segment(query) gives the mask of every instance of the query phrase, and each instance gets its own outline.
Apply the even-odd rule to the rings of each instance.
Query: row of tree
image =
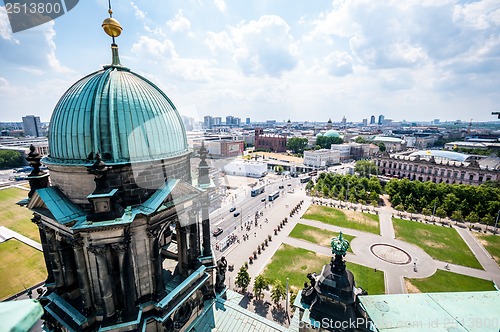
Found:
[[[0,168],[10,168],[22,166],[24,164],[24,160],[23,160],[20,152],[12,150],[0,150]]]
[[[487,224],[492,224],[497,215],[500,210],[500,188],[490,185],[485,184],[476,186],[461,184],[449,184],[428,182],[412,181],[405,179],[392,179],[385,186],[385,191],[390,197],[391,202],[396,210],[406,211],[410,213],[421,213],[425,215],[434,215],[440,218],[447,217],[460,221],[465,219],[470,222],[476,222],[481,221]]]
[[[292,137],[287,140],[287,148],[292,151],[296,154],[302,154],[307,148],[308,142],[308,138]],[[318,136],[316,140],[314,149],[330,149],[332,144],[343,144],[343,139],[339,137]]]
[[[261,298],[264,290],[269,290],[271,287],[271,300],[277,305],[279,305],[280,301],[286,298],[286,290],[281,280],[275,280],[271,281],[262,275],[259,275],[255,278],[253,286],[253,290],[258,301]],[[235,284],[239,289],[240,287],[244,293],[250,284],[251,278],[248,272],[248,267],[245,263],[240,269],[236,277]]]
[[[378,178],[374,177],[369,178],[365,177],[360,177],[353,175],[341,175],[333,173],[321,173],[315,183],[311,179],[306,186],[306,190],[309,191],[310,195],[315,196],[344,200],[354,203],[361,203],[363,204],[370,203],[374,205],[378,205],[379,196],[382,192],[382,187]]]

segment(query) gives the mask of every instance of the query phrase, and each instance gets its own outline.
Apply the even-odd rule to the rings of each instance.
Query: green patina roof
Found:
[[[467,292],[404,294],[377,295],[359,296],[361,304],[376,327],[377,331],[403,331],[407,332],[414,331],[441,331],[446,332],[457,331],[498,331],[499,325],[500,292],[496,291],[486,292]]]
[[[188,153],[187,139],[184,126],[179,114],[174,105],[162,91],[148,80],[123,67],[115,66],[108,66],[101,70],[93,73],[83,78],[70,87],[61,98],[55,108],[50,122],[49,135],[50,156],[43,161],[49,164],[86,164],[88,154],[99,152],[103,160],[108,164],[147,161],[179,156]]]

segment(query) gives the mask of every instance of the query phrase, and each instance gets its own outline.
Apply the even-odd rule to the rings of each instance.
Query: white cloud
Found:
[[[191,23],[183,14],[182,9],[180,9],[173,19],[168,21],[167,21],[166,25],[170,27],[171,31],[176,32],[181,32],[187,30],[191,27]]]
[[[273,15],[266,15],[261,17],[257,21],[253,20],[249,22],[242,22],[238,26],[230,28],[230,33],[232,40],[234,52],[234,57],[245,75],[261,75],[261,74],[278,77],[285,71],[293,70],[298,63],[298,47],[295,45],[293,37],[290,33],[290,27],[281,17]]]
[[[352,62],[352,57],[348,53],[344,52],[332,52],[324,59],[325,65],[327,70],[329,74],[336,76],[344,76],[353,73]]]
[[[218,50],[233,51],[233,44],[231,39],[228,33],[224,31],[218,33],[207,31],[207,36],[205,40],[205,44],[209,47],[210,50],[213,55],[217,54]]]
[[[486,0],[460,5],[456,5],[453,14],[453,18],[456,22],[463,23],[467,27],[478,30],[483,30],[492,27],[496,27],[500,26],[500,3],[495,0]]]
[[[146,19],[146,13],[140,9],[139,8],[134,2],[130,2],[130,3],[134,10],[134,14],[136,18],[140,21],[142,21]]]
[[[12,42],[18,44],[19,42],[15,37],[14,39],[13,35],[5,8],[4,6],[0,6],[0,37],[1,37],[5,40],[11,41]]]
[[[224,13],[226,10],[226,4],[224,0],[214,0],[214,3],[216,7],[217,7],[219,11]]]
[[[174,45],[171,40],[167,39],[161,41],[151,37],[147,36],[140,36],[139,41],[132,46],[132,52],[141,57],[148,59],[161,57],[170,59],[174,58],[178,58],[178,54],[176,53]]]

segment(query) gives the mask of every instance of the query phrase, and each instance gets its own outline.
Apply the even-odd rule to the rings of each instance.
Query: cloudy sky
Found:
[[[258,121],[269,119],[300,121],[340,121],[344,115],[348,121],[358,121],[380,113],[393,120],[454,120],[475,121],[494,120],[491,111],[500,111],[500,2],[496,0],[470,1],[438,0],[347,0],[343,1],[307,0],[179,0],[157,1],[135,0],[131,2],[121,0],[113,3],[114,16],[124,27],[122,35],[117,39],[123,64],[157,84],[171,99],[182,114],[199,118],[205,115],[222,116],[233,115]],[[0,121],[21,121],[22,115],[35,114],[48,121],[55,105],[66,89],[78,79],[110,62],[110,40],[101,29],[102,20],[107,17],[107,0],[82,0],[73,10],[53,22],[22,32],[12,33],[4,7],[0,7]]]

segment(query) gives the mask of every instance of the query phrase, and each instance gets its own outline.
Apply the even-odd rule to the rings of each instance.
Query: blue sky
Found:
[[[268,119],[300,121],[340,121],[344,115],[349,122],[380,115],[396,120],[448,120],[483,121],[494,120],[491,111],[500,111],[500,2],[496,0],[470,1],[436,0],[347,0],[343,1],[253,0],[190,0],[136,1],[113,1],[114,16],[124,28],[122,35],[117,39],[123,64],[157,84],[170,98],[182,114],[199,118],[207,114],[218,116],[234,115],[260,121]],[[12,34],[4,7],[0,7],[0,121],[21,121],[22,115],[35,114],[48,121],[55,105],[66,89],[77,80],[110,62],[110,38],[102,31],[101,22],[107,15],[107,1],[82,0],[73,10],[54,21],[26,31]]]

